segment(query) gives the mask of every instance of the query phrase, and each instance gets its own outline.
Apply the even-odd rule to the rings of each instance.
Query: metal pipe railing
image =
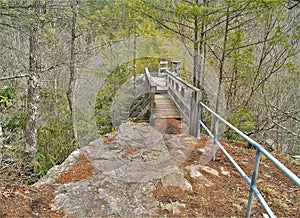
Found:
[[[246,214],[246,217],[250,217],[252,205],[254,194],[255,194],[270,217],[275,217],[275,216],[271,209],[268,205],[263,197],[260,193],[256,186],[256,183],[261,153],[265,156],[279,169],[300,188],[300,178],[298,177],[267,151],[261,145],[241,131],[235,127],[203,103],[199,102],[198,108],[199,108],[197,128],[197,135],[200,139],[200,131],[201,125],[206,131],[210,137],[214,139],[213,160],[215,159],[216,146],[218,146],[235,167],[243,177],[249,185],[250,187],[248,202]],[[217,137],[217,130],[219,122],[222,122],[250,143],[256,148],[256,154],[252,176],[251,180],[234,159],[230,155],[223,146],[222,146]],[[206,126],[202,120],[203,107],[214,116],[215,121],[214,128],[214,132],[211,132],[207,126]]]

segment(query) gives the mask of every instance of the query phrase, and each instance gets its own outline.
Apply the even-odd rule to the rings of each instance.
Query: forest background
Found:
[[[80,74],[86,67],[87,63],[101,52],[119,42],[137,38],[153,36],[174,39],[191,48],[189,55],[193,60],[192,71],[187,71],[183,65],[184,79],[200,88],[205,86],[204,81],[208,64],[218,77],[216,84],[216,97],[219,98],[220,90],[224,91],[225,99],[222,106],[226,108],[226,119],[250,136],[276,150],[292,155],[300,155],[300,93],[300,49],[299,45],[300,33],[300,1],[292,0],[162,0],[0,0],[0,165],[0,172],[10,176],[18,175],[22,182],[32,183],[44,175],[54,164],[59,164],[75,149],[82,146],[78,141],[75,124],[75,88]],[[161,57],[134,59],[138,49],[127,55],[132,57],[130,61],[108,72],[94,72],[101,76],[105,75],[98,93],[95,109],[99,136],[114,130],[111,119],[110,108],[118,88],[129,79],[142,73],[145,66],[156,72]],[[226,129],[225,138],[231,140],[240,140],[235,134]]]

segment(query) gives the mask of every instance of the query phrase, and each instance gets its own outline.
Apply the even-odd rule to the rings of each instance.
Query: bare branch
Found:
[[[288,3],[292,3],[293,5],[287,7],[288,10],[291,10],[296,7],[300,4],[300,0],[290,0],[286,3],[290,4]]]
[[[289,133],[299,138],[300,138],[300,135],[299,135],[296,133],[290,130],[286,127],[280,124],[273,120],[273,123],[281,128],[285,130]]]
[[[15,79],[27,77],[30,75],[26,74],[21,74],[19,75],[9,76],[0,78],[0,81],[10,80]]]

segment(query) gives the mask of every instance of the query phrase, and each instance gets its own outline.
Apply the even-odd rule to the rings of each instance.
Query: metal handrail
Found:
[[[213,159],[215,159],[216,146],[218,146],[231,162],[243,177],[250,186],[250,190],[247,207],[246,216],[248,218],[250,217],[253,200],[254,194],[255,194],[270,217],[276,217],[260,193],[256,186],[256,182],[261,153],[269,159],[279,169],[299,187],[300,187],[300,178],[298,177],[278,160],[267,151],[261,145],[241,131],[235,127],[203,103],[199,101],[198,123],[197,130],[198,134],[197,134],[200,139],[200,130],[201,126],[206,130],[210,137],[214,138]],[[217,131],[210,131],[208,127],[202,121],[202,111],[204,107],[207,110],[213,115],[215,120],[215,124],[214,129],[218,129],[219,122],[222,122],[250,143],[256,148],[256,153],[253,173],[251,180],[247,175],[221,144],[217,138]]]

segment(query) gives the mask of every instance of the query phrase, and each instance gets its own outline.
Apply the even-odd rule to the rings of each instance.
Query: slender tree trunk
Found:
[[[198,86],[197,85],[199,78],[197,78],[198,71],[199,65],[199,43],[198,38],[199,30],[198,17],[195,17],[194,22],[194,40],[193,38],[194,43],[193,50],[194,48],[193,61],[193,85],[196,86]]]
[[[42,9],[41,0],[34,0],[34,14],[33,23],[31,27],[29,39],[29,70],[28,83],[27,106],[27,113],[25,131],[25,136],[26,142],[24,152],[24,156],[25,164],[30,164],[34,160],[37,150],[37,132],[38,120],[39,114],[38,109],[40,101],[40,84],[41,62],[41,34],[42,26],[40,16],[41,18]]]
[[[226,106],[228,108],[230,107],[233,102],[233,99],[235,99],[235,97],[237,90],[236,90],[237,88],[237,84],[236,86],[237,82],[235,81],[237,81],[236,77],[238,69],[237,64],[238,66],[238,61],[236,60],[234,60],[232,74],[229,86],[227,99]]]
[[[70,61],[69,68],[70,76],[68,89],[67,94],[68,101],[71,114],[72,123],[73,137],[74,143],[77,143],[77,133],[75,124],[76,124],[75,108],[74,95],[77,78],[77,73],[75,64],[76,62],[76,50],[75,52],[76,46],[76,26],[77,22],[78,6],[78,0],[75,0],[72,6],[72,25],[71,30],[70,51]]]
[[[136,83],[137,69],[137,56],[136,58],[137,50],[137,34],[135,30],[134,37],[134,58],[133,60],[134,64],[133,62],[134,68],[134,79],[133,84],[134,88],[136,87]]]
[[[226,48],[228,39],[229,25],[229,7],[230,9],[229,2],[227,6],[226,17],[226,21],[225,25],[224,38],[222,51],[222,55],[220,60],[219,77],[219,81],[218,85],[217,96],[215,112],[218,113],[219,111],[219,106],[221,90],[223,77],[226,54]]]
[[[273,29],[272,26],[274,27],[276,25],[272,25],[271,21],[271,17],[269,16],[267,20],[266,28],[266,32],[264,37],[263,44],[261,52],[259,61],[258,62],[258,66],[254,77],[252,81],[251,89],[248,96],[245,101],[243,108],[246,108],[250,102],[250,101],[256,90],[257,86],[257,82],[261,73],[264,63],[267,57],[270,53],[270,50],[268,51],[267,41],[270,36],[272,29]]]
[[[205,28],[206,24],[205,21],[202,20],[201,23],[200,37],[199,44],[199,51],[200,57],[198,69],[198,80],[197,87],[200,88],[204,85],[204,74],[205,56],[205,51],[206,53],[205,46]],[[203,0],[203,3],[205,7],[206,5],[206,0]],[[202,99],[202,96],[199,98]]]

